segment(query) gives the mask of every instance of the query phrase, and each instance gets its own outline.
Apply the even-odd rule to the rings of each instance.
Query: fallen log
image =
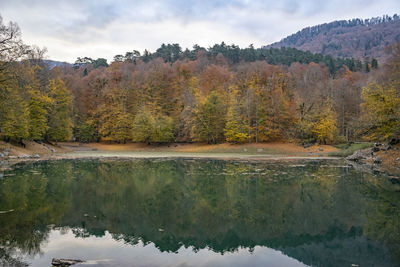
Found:
[[[52,266],[69,267],[67,266],[73,265],[75,264],[84,262],[84,261],[76,259],[59,259],[53,258],[52,261]]]

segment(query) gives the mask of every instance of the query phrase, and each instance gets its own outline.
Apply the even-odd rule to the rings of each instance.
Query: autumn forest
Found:
[[[123,143],[128,142],[162,143],[181,142],[219,143],[226,142],[235,143],[279,141],[330,144],[364,140],[386,140],[400,136],[400,45],[393,45],[388,49],[389,59],[384,62],[373,59],[336,58],[290,48],[241,48],[223,43],[207,48],[198,46],[184,50],[177,44],[162,45],[154,54],[148,51],[141,53],[135,50],[116,56],[110,64],[104,59],[78,58],[74,64],[60,64],[51,68],[45,58],[45,49],[24,45],[18,24],[0,22],[0,137],[4,140],[20,141],[24,139],[53,142],[73,140],[83,142],[95,142],[102,141]]]

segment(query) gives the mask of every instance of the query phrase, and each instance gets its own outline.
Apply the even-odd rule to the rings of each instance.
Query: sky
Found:
[[[400,0],[394,0],[266,0],[196,0],[150,0],[144,1],[108,0],[0,0],[0,14],[3,18],[3,23],[10,21],[16,22],[20,26],[25,43],[47,48],[47,59],[74,62],[77,57],[106,58],[110,61],[115,55],[135,50],[142,52],[146,49],[153,52],[163,43],[178,43],[184,48],[191,48],[196,44],[207,48],[216,43],[236,44],[243,48],[252,44],[257,48],[277,41],[306,27],[341,19],[368,18],[386,15],[400,14]]]

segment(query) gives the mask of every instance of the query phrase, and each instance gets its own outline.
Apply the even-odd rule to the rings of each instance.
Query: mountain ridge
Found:
[[[304,28],[296,33],[288,36],[279,41],[263,47],[264,48],[273,48],[290,47],[314,53],[320,53],[326,55],[331,55],[335,57],[353,57],[358,59],[371,58],[376,58],[380,61],[385,61],[388,57],[386,50],[387,47],[396,42],[400,42],[400,17],[396,13],[392,17],[387,15],[364,20],[362,19],[340,20]]]

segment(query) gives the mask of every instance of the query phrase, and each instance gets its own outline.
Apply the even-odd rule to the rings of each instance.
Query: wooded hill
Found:
[[[241,49],[236,46],[216,45],[207,49],[196,46],[191,50],[182,51],[178,44],[162,45],[155,53],[134,51],[116,56],[110,66],[105,59],[78,58],[74,66],[62,65],[50,69],[43,59],[44,50],[24,45],[17,25],[12,23],[0,27],[0,136],[6,140],[20,140],[24,139],[53,141],[74,140],[85,142],[102,141],[160,143],[175,142],[202,142],[213,143],[226,142],[239,143],[248,142],[289,141],[331,143],[365,139],[380,140],[396,137],[400,134],[400,86],[400,46],[394,46],[391,60],[383,67],[365,61],[359,69],[355,60],[336,59],[293,49],[272,49],[268,50],[249,48]]]
[[[280,41],[264,47],[270,48],[293,47],[305,51],[309,51],[313,53],[320,53],[324,55],[331,55],[335,57],[353,57],[358,59],[375,58],[382,62],[388,58],[388,54],[385,51],[386,47],[392,44],[400,41],[400,17],[396,14],[392,17],[385,15],[386,16],[362,20],[363,19],[357,19],[336,21],[302,29],[296,33],[285,38]]]

